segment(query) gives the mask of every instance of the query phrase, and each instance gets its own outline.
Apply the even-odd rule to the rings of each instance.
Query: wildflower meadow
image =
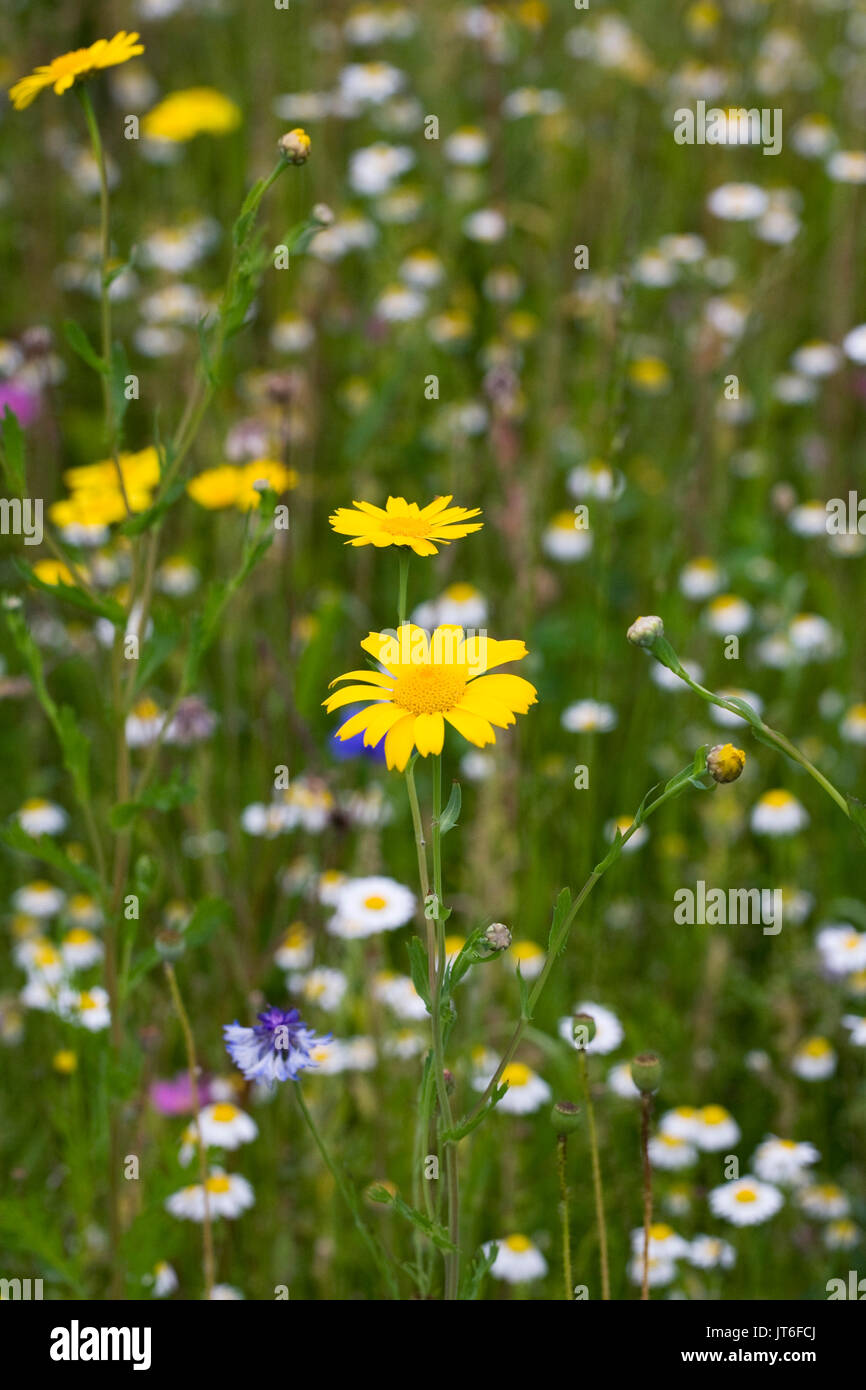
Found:
[[[61,6],[14,0],[0,14],[0,460],[0,1294],[3,1300],[176,1303],[211,1301],[553,1301],[573,1303],[568,1330],[589,1327],[585,1303],[822,1303],[866,1298],[866,472],[866,3],[862,0],[385,0],[71,0]],[[52,1359],[88,1359],[78,1325]]]

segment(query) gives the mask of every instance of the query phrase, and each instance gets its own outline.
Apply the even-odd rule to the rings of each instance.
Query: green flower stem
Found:
[[[387,1283],[392,1296],[397,1299],[401,1296],[395,1275],[388,1258],[361,1217],[359,1201],[353,1189],[348,1183],[331,1157],[304,1099],[301,1084],[295,1081],[291,1086],[302,1115],[322,1158],[329,1170],[341,1195],[352,1214],[355,1225]]]
[[[706,702],[735,714],[754,730],[761,740],[771,745],[802,767],[836,803],[847,817],[851,819],[851,809],[843,794],[811,762],[788,738],[767,724],[744,702],[734,703],[703,687],[689,675],[666,639],[661,639],[660,647],[663,642],[664,658],[651,648],[655,656]]]
[[[652,1095],[648,1092],[641,1092],[641,1147],[643,1178],[643,1260],[641,1298],[644,1302],[649,1300],[649,1252],[650,1230],[652,1219],[652,1187],[651,1168],[648,1149],[650,1120],[652,1105]]]
[[[102,384],[108,446],[113,460],[127,516],[132,515],[118,454],[117,422],[111,392],[110,374],[112,354],[110,289],[107,277],[110,254],[110,224],[108,183],[104,149],[88,89],[83,85],[76,88],[85,114],[92,150],[98,171],[100,191],[100,298],[101,350],[103,361]]]
[[[399,558],[398,619],[398,625],[402,626],[407,620],[407,602],[408,580],[410,557],[409,553],[405,548],[401,548]]]
[[[566,1174],[567,1152],[567,1136],[561,1133],[557,1138],[557,1164],[560,1200],[560,1212],[562,1232],[562,1247],[563,1273],[565,1289],[565,1300],[571,1301],[573,1294],[573,1283],[569,1215],[569,1197]]]
[[[433,888],[438,960],[432,997],[432,1028],[435,1072],[440,1114],[440,1134],[444,1149],[447,1188],[449,1241],[456,1248],[445,1255],[445,1298],[450,1301],[457,1298],[459,1282],[459,1187],[457,1144],[450,1136],[453,1130],[453,1118],[445,1076],[444,1043],[442,1025],[442,997],[447,962],[445,944],[445,918],[443,900],[440,820],[442,811],[441,768],[441,753],[433,756],[433,809],[432,828]]]
[[[602,1178],[596,1126],[585,1048],[580,1048],[579,1053],[579,1065],[587,1116],[590,1145],[594,1198],[599,1247],[602,1289],[602,1299],[607,1302],[610,1298],[609,1270],[606,1223]]]
[[[199,1121],[199,1107],[198,1067],[193,1034],[187,1013],[183,1003],[173,964],[167,960],[163,962],[174,1007],[184,1038],[191,1094],[195,1108],[194,1125],[204,1203],[202,1228],[203,1240],[203,1271],[205,1287],[205,1298],[210,1299],[215,1280],[215,1263],[208,1186],[208,1169],[206,1152]]]

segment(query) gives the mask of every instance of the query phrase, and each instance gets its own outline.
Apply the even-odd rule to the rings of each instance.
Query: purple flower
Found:
[[[40,405],[39,395],[23,385],[19,385],[12,381],[0,383],[0,418],[1,420],[7,408],[16,416],[20,425],[25,428],[30,425],[39,413]]]
[[[312,1029],[304,1025],[296,1008],[285,1011],[269,1005],[266,1010],[258,1014],[259,1024],[245,1028],[237,1023],[223,1026],[227,1051],[247,1080],[265,1081],[272,1086],[277,1081],[296,1080],[300,1071],[317,1066],[312,1057],[312,1049],[319,1044],[329,1041],[331,1036],[317,1037]]]
[[[178,1115],[197,1111],[211,1100],[210,1081],[205,1077],[199,1077],[197,1087],[198,1097],[194,1103],[188,1073],[180,1073],[174,1079],[158,1080],[152,1083],[150,1089],[151,1102],[160,1113],[166,1115]]]

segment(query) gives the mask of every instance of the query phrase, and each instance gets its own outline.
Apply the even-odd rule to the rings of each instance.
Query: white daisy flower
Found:
[[[426,290],[434,288],[441,283],[445,273],[441,259],[432,250],[420,249],[411,253],[404,259],[399,268],[399,275],[406,283],[416,289]]]
[[[151,1278],[152,1282],[152,1290],[155,1297],[167,1297],[179,1287],[178,1277],[172,1266],[166,1261],[159,1261],[154,1267]]]
[[[92,1032],[102,1031],[108,1027],[110,1022],[109,998],[107,992],[101,986],[95,986],[87,990],[79,992],[72,989],[61,990],[58,1000],[58,1010],[67,1020]]]
[[[577,527],[574,513],[570,511],[556,513],[542,533],[541,542],[543,550],[553,559],[565,562],[571,562],[583,559],[591,552],[593,545],[593,535],[590,529]]]
[[[219,1169],[212,1169],[207,1181],[208,1212],[211,1220],[221,1218],[234,1219],[254,1204],[253,1189],[247,1180],[239,1174],[227,1174]],[[171,1195],[165,1202],[165,1208],[171,1214],[179,1218],[200,1222],[204,1221],[205,1209],[204,1187],[199,1184],[186,1187]]]
[[[346,1039],[329,1039],[317,1044],[311,1053],[320,1073],[324,1075],[335,1075],[350,1071],[370,1071],[376,1068],[377,1060],[376,1048],[373,1039],[365,1036],[358,1036]]]
[[[168,556],[156,572],[156,586],[159,591],[171,597],[184,597],[194,592],[200,583],[200,573],[184,556]]]
[[[515,1234],[508,1237],[488,1242],[483,1247],[486,1253],[495,1248],[497,1253],[490,1270],[493,1277],[511,1284],[520,1284],[543,1278],[547,1272],[547,1263],[540,1251],[529,1238],[521,1234]]]
[[[583,699],[569,705],[563,712],[561,719],[562,726],[569,732],[608,732],[617,726],[617,713],[612,705],[590,699]]]
[[[370,876],[348,880],[341,888],[337,897],[336,914],[326,926],[330,934],[344,938],[368,937],[379,932],[398,929],[411,920],[416,908],[416,896],[410,889],[391,878],[383,876]]]
[[[617,832],[624,836],[630,829],[633,824],[633,817],[626,815],[616,818],[606,823],[604,828],[606,837],[612,842],[615,840]],[[640,825],[622,846],[622,852],[626,854],[633,853],[644,845],[649,837],[649,828],[645,825]]]
[[[809,538],[822,536],[827,534],[827,513],[825,504],[819,500],[810,500],[792,508],[786,519],[788,527],[795,535]]]
[[[499,1085],[508,1085],[508,1090],[495,1108],[503,1113],[518,1115],[533,1113],[552,1099],[552,1091],[549,1085],[528,1066],[520,1062],[512,1062],[506,1066],[500,1079]],[[479,1092],[485,1092],[492,1076],[486,1073],[474,1078],[472,1084],[474,1089]]]
[[[761,1224],[771,1218],[783,1205],[783,1195],[777,1187],[753,1177],[746,1177],[726,1182],[710,1191],[708,1201],[713,1214],[740,1226]]]
[[[677,1269],[675,1264],[671,1261],[658,1256],[650,1256],[647,1262],[647,1281],[648,1287],[664,1287],[673,1282],[677,1276]],[[631,1282],[637,1286],[642,1286],[644,1277],[644,1266],[643,1253],[633,1254],[628,1266],[628,1275]]]
[[[697,1162],[698,1152],[688,1141],[670,1133],[661,1132],[649,1139],[648,1150],[651,1165],[657,1169],[665,1171],[677,1171],[692,1166]],[[635,1087],[635,1095],[640,1094]]]
[[[850,706],[840,724],[839,730],[840,736],[844,741],[860,745],[866,744],[866,701]]]
[[[649,1233],[649,1257],[673,1261],[688,1256],[689,1243],[665,1223],[650,1224]],[[642,1256],[644,1241],[644,1232],[642,1226],[631,1230],[630,1241],[633,1254]]]
[[[655,661],[649,668],[650,678],[661,690],[680,693],[688,689],[674,672]],[[680,664],[693,681],[700,683],[703,677],[703,669],[698,662],[683,660]]]
[[[699,556],[688,562],[680,572],[678,583],[681,592],[689,599],[700,601],[710,598],[718,592],[724,580],[723,572],[715,561],[705,556]]]
[[[134,705],[125,722],[126,742],[130,748],[140,748],[149,746],[157,741],[163,728],[165,717],[164,713],[154,701],[148,698],[143,698]]]
[[[620,1063],[609,1070],[606,1083],[609,1090],[619,1098],[632,1100],[640,1097],[641,1093],[635,1084],[632,1078],[630,1063]],[[652,1140],[649,1148],[652,1152]]]
[[[374,995],[386,1005],[401,1021],[410,1022],[424,1020],[429,1016],[425,1003],[417,993],[411,978],[392,972],[381,972],[374,982]]]
[[[753,610],[749,603],[734,595],[729,594],[715,597],[704,612],[704,619],[710,629],[719,636],[741,635],[750,629],[753,619]]]
[[[303,922],[294,922],[288,928],[280,944],[274,954],[274,961],[279,968],[287,971],[308,969],[312,963],[314,951],[312,932]]]
[[[282,316],[275,322],[270,335],[270,342],[275,351],[287,354],[300,354],[306,352],[315,342],[315,329],[309,320],[298,314],[287,314]]]
[[[852,1220],[843,1219],[829,1222],[824,1230],[824,1241],[826,1248],[831,1250],[848,1249],[856,1247],[862,1239],[862,1232]]]
[[[386,1056],[399,1060],[408,1060],[421,1055],[427,1050],[428,1041],[422,1034],[410,1029],[401,1029],[384,1040],[384,1052]]]
[[[287,977],[287,987],[291,993],[301,995],[307,1002],[314,1003],[328,1012],[338,1008],[348,988],[348,977],[340,970],[329,967],[318,967],[305,974],[300,973],[292,974]]]
[[[36,880],[24,885],[12,894],[12,905],[17,912],[41,919],[52,917],[62,910],[66,899],[64,893],[49,882],[42,880]]]
[[[381,105],[404,87],[406,80],[404,73],[389,63],[388,62],[350,63],[340,71],[338,81],[338,96],[349,105]]]
[[[859,932],[849,923],[827,925],[820,928],[816,936],[816,945],[821,957],[823,969],[832,976],[841,977],[862,969],[866,968],[866,932]]]
[[[242,1145],[253,1141],[258,1135],[258,1127],[252,1118],[230,1102],[221,1101],[206,1106],[200,1110],[197,1117],[203,1143],[209,1147],[216,1147],[227,1150],[234,1150]]]
[[[441,625],[454,625],[463,627],[478,628],[484,626],[488,616],[488,604],[482,593],[470,583],[459,582],[450,586],[437,598],[419,605],[412,615],[413,622],[430,631]]]
[[[823,378],[836,372],[843,365],[843,354],[835,344],[820,340],[810,340],[797,349],[791,356],[791,364],[795,371],[809,377]]]
[[[707,198],[707,208],[714,216],[731,221],[749,221],[759,217],[766,212],[770,202],[768,194],[756,184],[731,182],[722,185],[713,190]]]
[[[87,928],[75,927],[67,932],[61,943],[61,952],[64,963],[69,970],[86,969],[98,962],[105,952],[102,944]]]
[[[619,1048],[624,1036],[624,1030],[617,1016],[607,1008],[591,1001],[583,1000],[576,1005],[571,1016],[559,1020],[558,1031],[562,1038],[577,1049],[577,1044],[573,1036],[574,1016],[578,1014],[591,1015],[596,1027],[595,1035],[583,1050],[589,1055],[606,1055]]]
[[[752,831],[756,834],[776,837],[794,835],[810,823],[808,814],[797,798],[784,789],[774,789],[762,794],[752,811],[750,821]]]
[[[15,947],[13,954],[15,961],[21,968],[25,969],[32,978],[48,986],[57,985],[65,974],[63,959],[60,952],[47,937],[36,936],[24,940]]]
[[[621,496],[625,487],[625,479],[622,473],[598,458],[585,464],[576,465],[569,473],[566,482],[569,493],[578,501],[592,500],[605,501],[613,501]]]
[[[866,324],[861,324],[849,331],[843,339],[842,346],[843,351],[848,358],[859,365],[866,364]]]
[[[851,1034],[850,1041],[852,1045],[866,1047],[866,1017],[849,1014],[844,1016],[841,1021],[844,1027],[850,1030]]]
[[[271,839],[290,830],[291,813],[285,802],[273,802],[269,804],[261,803],[252,803],[243,809],[240,819],[243,830],[249,835]]]
[[[698,1235],[691,1241],[687,1259],[694,1267],[702,1269],[732,1268],[736,1260],[736,1251],[728,1242],[720,1238],[707,1235]]]
[[[212,1287],[210,1295],[210,1301],[244,1301],[244,1294],[234,1286],[223,1284],[217,1284]]]
[[[825,166],[828,176],[835,182],[854,184],[866,184],[866,151],[836,151],[830,157]]]
[[[68,822],[68,816],[64,809],[55,803],[41,798],[31,798],[24,802],[16,813],[16,818],[26,833],[34,837],[59,834],[64,830]]]
[[[336,907],[343,887],[349,882],[349,877],[342,871],[333,869],[324,871],[319,877],[317,885],[317,900],[325,906]]]
[[[467,126],[460,128],[447,138],[443,146],[444,155],[450,162],[462,166],[475,166],[485,163],[489,154],[489,140],[482,130],[476,127]]]
[[[834,1074],[837,1063],[837,1055],[827,1039],[820,1036],[814,1036],[804,1041],[797,1049],[791,1061],[791,1070],[802,1079],[812,1081],[824,1080]]]
[[[798,1194],[798,1203],[802,1210],[808,1215],[820,1220],[842,1219],[848,1216],[850,1205],[848,1197],[835,1183],[823,1183],[811,1185],[800,1190]]]
[[[759,1146],[752,1159],[752,1166],[757,1176],[765,1181],[782,1185],[797,1185],[804,1179],[808,1166],[820,1160],[820,1153],[812,1144],[781,1139],[770,1134]]]
[[[694,1134],[694,1141],[701,1150],[711,1152],[728,1150],[737,1143],[740,1137],[740,1128],[727,1110],[715,1103],[703,1107],[698,1111],[696,1128]]]
[[[470,240],[485,244],[491,244],[501,241],[506,234],[507,226],[505,218],[498,210],[490,208],[476,210],[465,218],[463,224],[463,232]]]
[[[394,284],[387,287],[377,299],[374,306],[374,313],[386,322],[408,322],[418,318],[424,311],[427,301],[421,293],[406,285]]]

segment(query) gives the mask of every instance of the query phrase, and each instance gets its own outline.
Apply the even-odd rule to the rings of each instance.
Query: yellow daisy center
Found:
[[[740,1203],[745,1204],[751,1203],[757,1200],[757,1194],[751,1189],[745,1188],[735,1193],[735,1200]]]
[[[510,1063],[503,1071],[501,1077],[501,1082],[506,1083],[512,1086],[523,1086],[527,1084],[531,1078],[532,1073],[529,1067],[523,1063]]]
[[[393,704],[416,715],[442,713],[453,708],[462,697],[466,689],[466,681],[458,671],[438,666],[428,665],[415,668],[398,679],[394,687]]]
[[[208,1193],[221,1194],[226,1193],[230,1191],[230,1182],[228,1177],[224,1175],[217,1175],[209,1178],[206,1185]]]
[[[372,895],[364,899],[363,905],[367,909],[373,911],[380,911],[386,907],[387,903],[385,899],[378,895]]]
[[[672,1228],[663,1222],[651,1225],[649,1233],[652,1240],[657,1241],[661,1241],[666,1240],[674,1234]]]
[[[508,1249],[516,1253],[524,1253],[532,1248],[532,1242],[524,1235],[511,1235],[505,1239],[504,1243]]]
[[[212,1119],[218,1123],[229,1123],[234,1120],[239,1113],[235,1106],[229,1103],[218,1103],[214,1105],[212,1112]]]
[[[727,1117],[727,1112],[720,1106],[711,1105],[704,1108],[701,1118],[705,1124],[712,1125],[718,1125],[725,1121]]]
[[[401,535],[408,535],[421,538],[426,536],[430,528],[430,519],[422,516],[411,516],[407,514],[386,515],[378,519],[378,528],[387,534],[396,536]]]

